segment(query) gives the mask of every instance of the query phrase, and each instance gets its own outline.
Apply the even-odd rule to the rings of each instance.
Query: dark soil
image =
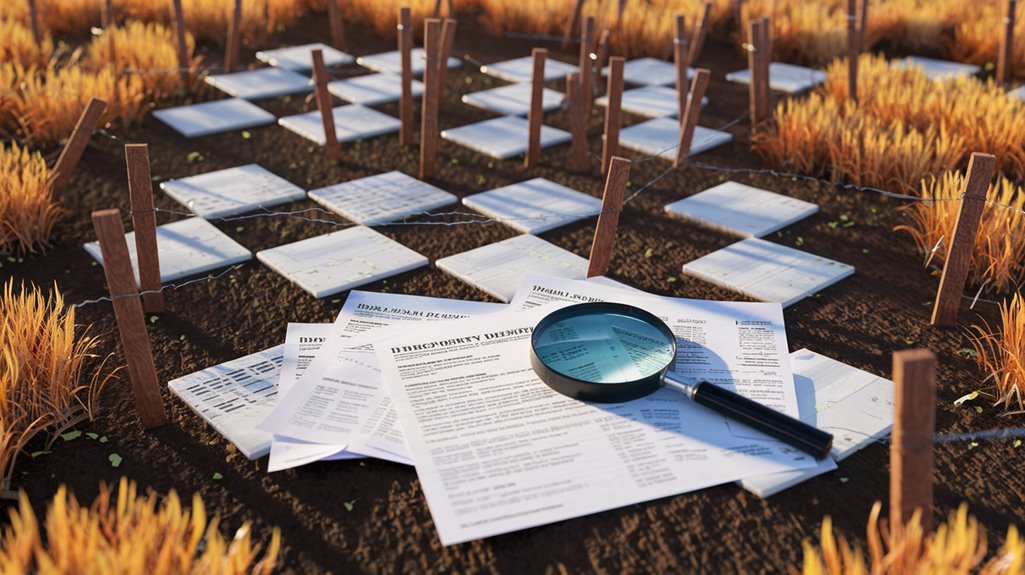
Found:
[[[839,533],[864,544],[864,524],[873,501],[888,499],[888,446],[876,444],[842,462],[839,469],[764,500],[730,484],[448,548],[441,547],[413,468],[377,460],[321,463],[267,475],[264,461],[248,461],[181,402],[164,394],[171,421],[159,430],[143,431],[138,423],[127,377],[105,391],[97,419],[79,428],[108,437],[108,443],[83,438],[56,442],[50,454],[19,459],[12,487],[25,490],[40,513],[60,483],[68,484],[83,502],[96,497],[99,481],[115,482],[123,474],[158,492],[200,493],[227,531],[251,521],[262,539],[277,525],[285,538],[281,564],[284,572],[711,572],[780,572],[801,562],[801,540],[816,536],[823,515],[832,515]],[[822,212],[767,238],[856,266],[856,275],[785,310],[791,349],[806,347],[865,370],[890,377],[892,351],[928,347],[939,356],[937,430],[942,433],[986,430],[1019,423],[988,406],[981,412],[951,402],[984,384],[972,361],[956,353],[968,345],[964,328],[936,329],[928,324],[938,279],[925,269],[909,237],[891,230],[908,219],[898,202],[867,192],[839,191],[831,185],[764,174],[729,173],[692,167],[671,172],[626,205],[609,276],[644,290],[671,296],[736,300],[737,294],[680,276],[680,265],[736,241],[732,237],[667,218],[662,206],[730,178],[820,204]],[[254,260],[218,279],[166,292],[167,311],[148,326],[159,378],[166,381],[282,342],[288,321],[329,322],[336,316],[345,296],[317,300]],[[149,117],[139,127],[111,129],[124,141],[149,143],[154,176],[179,177],[254,162],[308,189],[394,169],[416,175],[419,149],[399,146],[394,135],[344,146],[344,160],[333,166],[313,144],[279,127],[254,128],[247,140],[239,132],[188,140]],[[80,245],[93,239],[90,211],[129,205],[121,144],[95,136],[67,191],[67,212],[50,253],[2,265],[2,274],[47,288],[56,283],[70,303],[106,295],[102,269],[93,264]],[[1006,439],[970,446],[963,442],[936,445],[935,510],[942,517],[966,500],[987,530],[993,550],[1011,523],[1023,523],[1025,484],[1017,448]],[[541,175],[598,197],[604,185],[595,170],[585,176],[568,172],[568,145],[545,151],[541,166],[525,170],[518,161],[496,161],[442,141],[436,185],[461,196]],[[500,224],[384,226],[382,232],[434,260],[515,235],[514,230]],[[712,37],[700,63],[714,72],[702,125],[720,128],[746,112],[747,88],[725,82],[724,74],[747,65],[729,39]],[[328,225],[280,217],[216,223],[223,231],[254,251],[329,232]],[[488,296],[429,266],[361,289],[488,301]],[[467,65],[449,73],[441,120],[443,129],[491,117],[459,102],[460,94],[498,84]],[[528,54],[533,42],[491,37],[472,21],[461,23],[454,53],[487,62]],[[765,168],[750,150],[747,120],[730,127],[735,143],[700,156],[700,162],[731,168]],[[122,358],[111,304],[104,302],[79,308],[77,319],[103,338],[101,351]],[[595,223],[594,218],[543,234],[544,239],[587,257]],[[312,17],[274,39],[273,45],[325,40],[328,28],[322,18]],[[349,29],[350,52],[364,54],[393,48],[394,43],[353,24]],[[631,174],[632,190],[662,173],[669,164],[660,160],[634,163]],[[297,98],[259,103],[278,115],[314,109],[314,104]],[[995,319],[994,306],[980,303],[973,312],[966,302],[961,311],[962,325]],[[588,118],[591,152],[600,154],[602,108]],[[546,116],[546,122],[568,130],[568,116],[562,111]],[[184,212],[182,207],[158,192],[157,207]],[[549,43],[550,57],[573,61],[575,56]],[[844,214],[856,223],[853,227],[828,226]],[[124,457],[119,469],[107,462],[113,452]],[[208,47],[207,63],[220,62],[216,50]],[[279,209],[312,208],[312,200]],[[200,152],[203,160],[189,162],[190,152]]]

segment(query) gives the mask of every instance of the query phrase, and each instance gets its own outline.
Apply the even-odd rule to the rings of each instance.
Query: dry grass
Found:
[[[41,29],[55,34],[65,33],[82,34],[87,32],[90,26],[99,25],[101,4],[100,0],[36,0],[37,10]],[[0,19],[16,20],[29,27],[28,3],[24,0],[4,0],[0,5]]]
[[[990,203],[984,208],[974,243],[967,281],[968,285],[977,286],[985,285],[991,292],[1005,293],[1025,283],[1025,212],[1025,190],[1002,178],[998,183],[990,186],[987,193],[987,200],[1015,208],[1011,210]],[[922,198],[939,201],[917,203],[906,208],[911,212],[912,223],[894,228],[910,234],[927,264],[931,261],[943,264],[946,256],[946,243],[933,254],[932,250],[942,239],[948,241],[952,238],[961,205],[959,198],[963,189],[965,177],[961,172],[948,172],[937,178],[930,178],[922,183],[921,192]]]
[[[171,28],[160,24],[129,21],[123,26],[115,28],[109,36],[105,35],[94,38],[88,46],[82,65],[95,72],[110,67],[125,75],[136,77],[140,80],[148,101],[160,100],[182,89],[175,37]],[[191,34],[186,34],[187,54],[194,54],[195,42]],[[194,76],[200,67],[200,58],[194,57],[190,60],[189,67]],[[109,45],[111,37],[115,46],[115,60],[109,59]]]
[[[49,33],[45,34],[42,44],[37,44],[29,27],[18,21],[0,18],[0,62],[15,62],[24,66],[45,66],[53,56],[53,43]]]
[[[47,249],[55,224],[63,211],[54,203],[47,187],[49,172],[44,159],[40,154],[31,152],[13,143],[9,146],[0,146],[0,253],[33,253]]]
[[[62,484],[49,506],[42,532],[26,495],[21,494],[18,508],[10,510],[10,526],[5,530],[0,548],[0,571],[7,573],[41,572],[54,574],[101,573],[115,574],[144,573],[152,575],[191,574],[215,575],[268,574],[274,569],[280,547],[280,532],[275,528],[265,554],[260,558],[260,545],[253,544],[248,523],[238,530],[233,540],[228,541],[219,533],[217,517],[208,522],[202,500],[194,494],[191,509],[184,508],[175,491],[160,499],[152,491],[145,497],[139,496],[135,483],[121,478],[115,500],[108,485],[101,484],[99,496],[91,506],[83,508]]]
[[[968,573],[977,568],[980,574],[987,575],[1021,573],[1025,565],[1025,541],[1020,540],[1016,527],[1010,525],[1005,543],[993,559],[982,565],[987,549],[986,535],[974,517],[968,516],[967,505],[963,505],[932,533],[924,533],[917,511],[906,525],[887,526],[879,518],[882,505],[877,501],[872,510],[867,527],[869,558],[867,562],[861,551],[847,543],[843,537],[835,538],[829,516],[823,520],[819,548],[805,540],[802,574],[807,575],[922,575],[937,573]],[[792,568],[791,573],[800,573]]]
[[[243,42],[254,46],[265,40],[272,33],[293,25],[302,15],[308,6],[306,0],[244,0],[241,27]],[[201,41],[223,44],[226,40],[227,29],[233,10],[234,0],[182,0],[182,10],[187,30]],[[115,0],[120,16],[143,21],[170,24],[172,18],[169,0]]]
[[[996,406],[1003,405],[1007,410],[1015,406],[1020,414],[1025,408],[1025,341],[1025,301],[1020,293],[1016,293],[1009,303],[1005,300],[1001,305],[1001,325],[999,330],[994,330],[986,323],[972,326],[973,333],[970,338],[977,354],[978,365],[983,372],[988,374],[987,381],[991,380],[996,388]]]

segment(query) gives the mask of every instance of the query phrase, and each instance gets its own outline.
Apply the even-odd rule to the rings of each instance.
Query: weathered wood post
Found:
[[[226,47],[224,62],[225,73],[229,73],[233,71],[239,60],[239,51],[241,30],[242,4],[242,0],[235,0],[231,19],[228,27]]]
[[[447,63],[452,50],[458,21],[453,19],[445,19],[442,26],[441,35],[440,52],[436,63],[437,69],[437,100],[439,108],[444,101],[447,71],[448,68]]]
[[[331,160],[339,160],[341,156],[341,148],[338,140],[334,117],[334,110],[332,97],[327,88],[329,78],[323,57],[323,52],[320,48],[311,51],[317,105],[320,112],[325,136],[325,154]]]
[[[591,59],[591,55],[594,49],[595,33],[596,22],[594,16],[589,16],[585,19],[581,34],[581,42],[579,60],[579,69],[581,76],[581,81],[583,101],[583,106],[585,118],[589,117],[593,98],[594,87],[593,72],[593,63]]]
[[[749,23],[748,46],[748,59],[750,75],[749,93],[750,103],[750,112],[752,124],[752,132],[756,132],[764,121],[768,119],[768,87],[767,66],[763,66],[762,60],[766,57],[767,48],[764,43],[766,35],[764,31],[765,25],[762,20],[754,20]]]
[[[29,14],[30,26],[35,41],[37,46],[41,46],[43,39],[42,31],[41,31],[37,9],[36,0],[27,0]]]
[[[191,91],[191,83],[187,50],[186,35],[186,30],[183,13],[182,4],[182,0],[171,0],[172,19],[174,32],[176,37],[178,62],[180,72],[182,80],[182,89],[186,91]]]
[[[92,133],[107,108],[107,102],[94,97],[89,102],[79,118],[53,169],[47,183],[49,192],[54,200],[60,199],[76,166],[85,150]]]
[[[848,0],[847,15],[847,33],[848,75],[848,98],[856,102],[858,101],[857,79],[858,73],[858,62],[860,51],[860,35],[857,28],[857,19],[856,10],[857,0]]]
[[[543,115],[544,70],[547,54],[547,50],[543,48],[534,48],[532,52],[533,60],[533,70],[531,90],[531,102],[528,117],[528,143],[524,161],[525,167],[530,167],[537,164],[540,160],[541,146],[540,138]]]
[[[697,21],[688,52],[687,65],[691,67],[695,66],[701,55],[705,41],[712,7],[712,2],[705,2],[701,18]]]
[[[678,99],[678,113],[677,117],[682,119],[686,110],[687,104],[687,92],[688,80],[687,76],[688,64],[688,43],[685,34],[685,16],[678,14],[675,18],[674,55],[674,60],[676,72],[676,87]]]
[[[604,135],[601,171],[603,175],[608,173],[609,167],[613,157],[619,153],[619,134],[622,121],[621,116],[621,107],[623,87],[623,72],[625,61],[624,57],[610,57],[607,93],[606,95],[607,101],[605,119]]]
[[[681,117],[680,128],[680,135],[674,167],[678,167],[687,160],[690,152],[693,137],[701,110],[701,104],[710,79],[710,70],[703,68],[697,70],[687,100],[687,106],[684,113]]]
[[[585,0],[576,0],[576,3],[566,24],[561,47],[564,51],[568,48],[571,36],[574,34],[580,20],[584,3]]]
[[[137,261],[143,309],[146,313],[161,313],[165,308],[162,287],[156,231],[156,217],[147,144],[126,144],[125,153],[134,236],[136,245]]]
[[[613,255],[616,233],[620,214],[622,210],[626,186],[630,171],[630,161],[621,157],[614,157],[611,162],[604,190],[601,211],[599,215],[589,258],[587,277],[604,276],[607,272]]]
[[[400,8],[398,31],[398,46],[400,54],[401,80],[401,91],[399,111],[401,124],[400,133],[400,145],[412,145],[414,134],[413,125],[415,121],[413,105],[412,84],[412,68],[411,53],[413,45],[413,33],[411,21],[411,12],[409,7]]]
[[[1015,24],[1016,12],[1016,0],[1007,0],[1007,5],[1005,15],[1003,19],[1004,25],[1000,39],[996,76],[997,82],[1001,83],[1005,83],[1010,81],[1013,74],[1013,36]]]
[[[436,170],[437,142],[438,134],[438,80],[439,69],[437,65],[440,51],[442,25],[439,19],[425,19],[425,25],[424,46],[426,54],[426,64],[424,68],[424,81],[425,87],[422,102],[420,141],[420,167],[419,174],[421,181],[434,177]]]
[[[338,4],[339,0],[328,0],[328,13],[330,32],[332,39],[332,46],[339,50],[346,50],[346,42],[344,28],[344,19],[341,7]]]
[[[927,349],[916,349],[893,353],[893,379],[895,384],[894,423],[892,429],[890,457],[890,525],[903,525],[909,520],[916,509],[921,510],[921,526],[926,533],[931,532],[931,523],[933,496],[933,437],[935,425],[935,382],[936,360],[935,355]]]

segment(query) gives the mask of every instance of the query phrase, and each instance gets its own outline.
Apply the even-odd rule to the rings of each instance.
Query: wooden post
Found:
[[[579,73],[569,73],[567,77],[567,97],[570,103],[569,116],[572,138],[570,154],[570,166],[573,171],[580,172],[585,172],[589,169],[588,153],[583,106],[582,90]]]
[[[1016,0],[1007,0],[1007,5],[1006,14],[1003,20],[1004,25],[1000,39],[996,77],[997,82],[1001,83],[1005,83],[1009,82],[1013,73],[1013,35],[1015,23],[1016,9]]]
[[[441,18],[441,12],[442,0],[436,0],[434,9],[433,14],[433,18]],[[452,0],[447,0],[447,16],[450,18],[454,17],[455,13],[454,5]]]
[[[587,277],[603,276],[607,273],[612,257],[619,218],[622,208],[626,186],[629,177],[631,161],[619,156],[612,158],[604,190],[601,210],[598,219],[590,253]]]
[[[27,0],[30,20],[30,26],[37,46],[41,46],[43,39],[42,32],[40,26],[36,2],[36,0]]]
[[[980,219],[986,203],[987,192],[992,179],[995,163],[995,156],[982,153],[973,153],[969,162],[966,178],[962,192],[961,208],[955,225],[953,237],[948,243],[948,248],[937,296],[932,316],[932,324],[941,327],[951,327],[955,325],[967,275]]]
[[[860,49],[859,33],[857,29],[857,19],[856,10],[857,0],[848,0],[847,23],[847,31],[848,75],[848,97],[856,103],[858,100],[857,81],[858,71],[858,61]]]
[[[401,126],[400,131],[400,145],[413,145],[413,130],[414,116],[412,86],[411,52],[413,44],[413,34],[410,7],[404,7],[400,9],[398,32],[398,46],[400,54],[401,78],[401,93],[399,110]]]
[[[909,520],[916,509],[921,509],[921,524],[925,533],[931,532],[931,521],[933,497],[933,437],[935,425],[935,382],[936,360],[935,355],[927,349],[916,349],[893,353],[893,379],[895,384],[894,419],[891,437],[890,518],[891,526],[903,525]]]
[[[172,20],[176,37],[178,61],[182,82],[183,91],[190,91],[190,79],[186,38],[186,30],[184,20],[182,5],[182,0],[171,0],[172,16]]]
[[[328,80],[328,75],[321,48],[311,51],[317,105],[321,115],[325,138],[325,150],[327,158],[338,161],[341,157],[341,148],[337,138],[337,134],[333,114],[333,99],[327,88]]]
[[[69,181],[72,174],[84,151],[92,132],[96,127],[107,108],[106,102],[94,97],[89,102],[79,118],[48,179],[49,192],[55,201],[60,199]]]
[[[571,36],[573,35],[578,25],[582,12],[583,5],[585,0],[576,0],[576,3],[571,14],[571,16],[566,25],[561,46],[563,50],[567,49],[569,45]]]
[[[687,160],[690,151],[694,133],[701,110],[701,103],[710,79],[710,70],[702,68],[697,70],[688,97],[688,103],[685,113],[681,116],[680,135],[674,167],[678,167]]]
[[[424,82],[425,86],[422,102],[420,141],[420,166],[419,175],[421,180],[433,178],[436,172],[436,165],[438,130],[438,71],[437,60],[439,56],[441,40],[442,25],[439,19],[426,19],[424,47],[426,52],[426,65],[424,69]]]
[[[585,119],[589,117],[593,98],[593,73],[591,57],[590,56],[593,50],[595,27],[595,17],[589,16],[585,19],[581,34],[581,41],[579,61],[583,102],[583,107]]]
[[[857,25],[859,44],[859,54],[864,52],[869,48],[867,32],[868,18],[868,0],[859,0],[857,7]]]
[[[596,59],[594,62],[594,67],[597,71],[596,73],[600,75],[602,70],[607,64],[610,48],[609,43],[611,34],[611,30],[605,29],[602,33],[598,42],[597,47]]]
[[[242,0],[235,0],[232,16],[229,24],[224,63],[225,73],[229,73],[233,71],[239,60],[240,30],[241,26],[242,6]]]
[[[610,69],[608,78],[607,99],[602,159],[602,174],[607,174],[612,159],[619,151],[619,135],[621,124],[621,106],[623,87],[623,69],[625,61],[624,57],[611,57],[609,64]]]
[[[688,64],[688,43],[685,34],[685,16],[678,14],[675,18],[674,59],[676,70],[676,88],[678,99],[678,118],[683,119],[687,106],[687,92],[688,80],[687,76]]]
[[[92,218],[102,254],[104,272],[111,297],[124,351],[130,379],[141,423],[146,429],[161,426],[167,421],[156,374],[142,309],[140,303],[119,210],[111,209],[93,212]]]
[[[753,20],[749,23],[748,40],[748,61],[750,76],[749,90],[750,112],[752,127],[752,133],[757,131],[767,114],[761,98],[761,84],[766,80],[762,77],[761,54],[763,48],[760,43],[763,36],[762,31],[763,23],[759,20]]]
[[[437,101],[439,108],[443,104],[446,84],[447,68],[447,62],[450,56],[454,43],[454,39],[458,22],[456,19],[445,19],[441,29],[440,52],[436,63],[437,71]]]
[[[137,262],[139,274],[139,286],[142,293],[142,306],[146,313],[162,313],[165,308],[163,295],[160,291],[162,287],[156,231],[156,219],[147,144],[126,144],[125,155],[134,233],[137,252]]]
[[[687,61],[687,65],[691,67],[695,66],[701,55],[705,41],[712,7],[712,2],[706,2],[703,11],[701,18],[696,22],[696,26],[692,36],[692,41],[690,44]]]
[[[543,48],[534,48],[532,52],[533,60],[533,72],[531,90],[531,102],[528,117],[528,144],[524,162],[526,168],[537,164],[540,160],[541,146],[540,139],[543,113],[544,71],[547,54],[547,50]]]
[[[771,91],[770,86],[771,82],[770,69],[772,58],[772,50],[771,19],[764,17],[760,19],[762,23],[761,30],[761,37],[759,41],[761,48],[759,55],[759,62],[761,69],[761,81],[759,84],[759,97],[763,113],[763,119],[768,120],[771,115],[771,104],[770,99]]]
[[[743,33],[743,21],[745,0],[732,0],[733,14],[733,21],[739,33]]]
[[[115,71],[115,89],[118,69],[115,42],[113,32],[116,25],[116,15],[112,0],[104,0],[103,6],[101,12],[101,25],[103,29],[103,34],[107,37],[108,47],[108,61]]]
[[[328,0],[328,14],[331,37],[332,37],[332,46],[339,50],[345,50],[346,46],[343,16],[341,8],[338,4],[339,0]]]

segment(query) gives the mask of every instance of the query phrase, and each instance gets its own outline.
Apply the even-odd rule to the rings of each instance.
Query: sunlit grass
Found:
[[[53,57],[53,42],[50,34],[46,33],[41,44],[37,43],[30,28],[22,22],[0,18],[0,58],[0,62],[15,62],[25,66],[35,65],[44,66]]]
[[[1015,408],[1020,412],[1025,409],[1025,329],[1025,300],[1020,293],[1016,293],[1011,300],[1002,302],[1000,308],[1001,325],[995,329],[986,322],[981,325],[972,325],[971,340],[976,352],[979,368],[985,373],[996,389],[996,405],[1001,405],[1008,409]]]
[[[52,199],[46,184],[50,173],[42,156],[13,143],[9,146],[0,145],[0,253],[33,253],[45,250],[49,246],[54,227],[62,212]]]
[[[140,80],[148,101],[159,100],[182,88],[175,36],[171,28],[160,24],[129,21],[125,25],[111,30],[109,38],[106,34],[95,38],[89,44],[83,63],[89,69],[99,71],[110,66],[123,75],[135,77]],[[186,34],[187,54],[194,54],[195,42],[191,34]],[[189,64],[190,71],[196,73],[200,65],[199,58],[191,57]],[[115,60],[111,61],[109,57],[109,41],[112,36],[115,47]]]

